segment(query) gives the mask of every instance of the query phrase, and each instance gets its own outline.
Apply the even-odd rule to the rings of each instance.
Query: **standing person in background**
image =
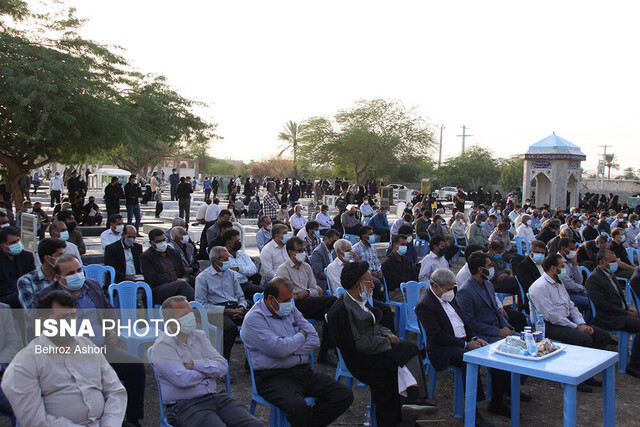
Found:
[[[120,213],[120,200],[123,196],[123,191],[117,177],[111,177],[111,182],[105,187],[104,194],[104,199],[107,212],[107,218],[111,218],[111,215],[118,214]]]
[[[203,183],[203,188],[205,196],[205,201],[210,200],[210,198],[212,190],[212,183],[209,177],[205,176]]]
[[[158,187],[160,187],[160,182],[158,178],[158,174],[157,172],[153,172],[152,179],[151,177],[150,184],[152,195],[152,197],[155,197],[155,193]]]
[[[39,171],[36,171],[33,176],[33,180],[32,181],[34,188],[34,190],[32,194],[35,195],[40,185]]]
[[[141,218],[139,202],[139,197],[143,196],[135,174],[132,174],[129,178],[129,182],[125,185],[124,189],[126,200],[125,202],[127,210],[127,224],[132,226],[134,215],[135,217],[135,227],[139,237],[139,229]]]
[[[59,172],[56,172],[54,178],[50,182],[49,191],[50,189],[50,202],[52,208],[54,203],[60,204],[61,200],[61,196],[64,191],[64,184]]]
[[[275,220],[280,206],[277,196],[275,195],[276,191],[276,185],[274,181],[269,181],[266,186],[267,193],[264,197],[263,202],[263,211],[264,215],[268,216],[271,220]]]
[[[183,218],[187,224],[189,222],[190,214],[190,201],[191,193],[193,193],[193,188],[190,182],[184,177],[180,177],[180,184],[177,185],[176,194],[178,199],[179,211],[179,217]]]
[[[176,192],[178,184],[180,183],[180,176],[176,169],[172,168],[172,173],[169,177],[170,189],[170,200],[172,201],[177,200]]]
[[[293,205],[298,201],[301,196],[301,189],[299,185],[297,183],[295,178],[293,178],[292,181],[291,187],[289,193],[289,205]]]
[[[216,176],[212,181],[212,191],[214,199],[216,196],[217,198],[217,195],[219,187],[219,182]]]
[[[162,190],[160,186],[156,188],[156,192],[154,196],[155,202],[156,200],[155,213],[155,218],[159,218],[160,214],[161,213],[163,209],[162,194]]]

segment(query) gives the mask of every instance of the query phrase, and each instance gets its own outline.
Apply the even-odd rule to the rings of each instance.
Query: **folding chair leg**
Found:
[[[454,418],[458,419],[462,419],[464,414],[464,395],[463,374],[461,368],[455,368],[454,373]]]
[[[624,373],[626,372],[628,352],[628,333],[625,331],[620,331],[617,333],[618,337],[618,351],[619,355],[618,370],[619,373]]]
[[[435,389],[437,374],[436,370],[431,365],[429,368],[429,383],[428,390],[429,398],[433,398],[435,393]]]

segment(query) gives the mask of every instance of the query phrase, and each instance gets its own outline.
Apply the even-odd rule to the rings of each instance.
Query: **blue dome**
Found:
[[[526,158],[539,158],[552,156],[549,158],[572,158],[582,160],[586,159],[586,155],[582,152],[578,146],[559,136],[554,133],[553,134],[537,142],[530,146],[528,152],[523,156]]]

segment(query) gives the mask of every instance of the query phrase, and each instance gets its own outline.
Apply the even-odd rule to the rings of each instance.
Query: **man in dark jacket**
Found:
[[[530,286],[542,275],[542,267],[541,265],[546,255],[546,246],[542,241],[536,240],[531,243],[529,256],[519,263],[516,275],[526,295]],[[528,302],[525,306],[526,310],[528,306]]]
[[[151,245],[140,257],[140,266],[146,282],[152,288],[154,304],[162,304],[169,296],[181,295],[185,296],[189,301],[193,301],[194,297],[194,289],[188,283],[189,278],[185,271],[179,254],[175,249],[168,247],[167,239],[162,229],[154,229],[149,232],[149,241]]]
[[[57,259],[54,266],[55,274],[53,283],[35,294],[31,308],[36,308],[39,299],[54,291],[71,293],[78,298],[78,318],[82,319],[84,315],[88,315],[96,336],[90,338],[97,347],[105,346],[105,357],[123,383],[128,395],[127,404],[126,420],[136,426],[140,426],[138,420],[144,417],[145,368],[141,360],[116,346],[118,338],[116,332],[112,330],[107,330],[103,332],[101,319],[108,315],[106,310],[113,308],[103,293],[99,283],[94,280],[85,278],[81,263],[72,255],[64,254]]]
[[[577,251],[577,260],[579,265],[587,267],[591,271],[597,267],[596,257],[601,248],[605,248],[607,243],[607,239],[606,235],[600,235],[594,240],[590,240],[585,242],[580,245]]]
[[[189,223],[190,215],[190,201],[191,193],[193,193],[193,186],[190,181],[186,180],[190,177],[181,177],[178,185],[176,189],[176,194],[178,199],[179,213],[179,217],[183,218],[187,224]]]
[[[119,182],[117,177],[112,177],[110,183],[105,187],[104,198],[106,208],[107,212],[107,218],[111,217],[111,215],[120,213],[120,199],[124,197],[122,188]]]
[[[405,235],[393,235],[392,244],[392,251],[385,259],[381,265],[382,272],[385,280],[389,299],[393,301],[404,302],[400,287],[401,282],[416,281],[418,278],[418,272],[411,264],[406,255],[407,247],[407,239]]]
[[[614,274],[617,261],[616,255],[611,250],[601,250],[596,257],[598,267],[589,275],[585,284],[588,294],[596,309],[596,316],[592,324],[607,330],[623,330],[633,334],[640,333],[640,319],[637,311],[629,308],[625,299],[625,294]],[[632,351],[626,373],[640,379],[640,340],[634,340]]]
[[[141,189],[135,174],[132,174],[129,178],[129,182],[124,187],[125,199],[125,203],[127,211],[127,224],[132,226],[134,215],[135,217],[135,227],[138,232],[139,229],[141,218],[139,202],[139,198],[142,197]]]
[[[142,245],[135,243],[136,231],[133,226],[128,225],[124,228],[121,239],[105,247],[104,256],[104,264],[112,267],[116,270],[115,279],[115,283],[127,280],[134,281],[136,275],[142,274],[140,263],[140,257],[142,253]]]
[[[25,274],[35,270],[34,254],[23,249],[19,229],[10,226],[0,229],[0,302],[7,304],[12,308],[21,308],[18,298],[17,282],[19,278]]]

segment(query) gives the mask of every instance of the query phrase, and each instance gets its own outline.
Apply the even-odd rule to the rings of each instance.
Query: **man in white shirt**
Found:
[[[336,289],[342,286],[340,276],[344,265],[347,263],[360,260],[358,256],[352,249],[351,243],[345,239],[340,239],[335,242],[334,247],[337,256],[326,268],[327,272],[327,276],[329,283],[329,288],[332,295],[336,295]]]
[[[245,297],[248,301],[253,301],[253,294],[263,292],[263,287],[260,285],[261,281],[261,277],[254,262],[245,252],[241,250],[242,244],[239,231],[235,229],[231,229],[222,234],[221,238],[222,243],[229,254],[230,269],[236,276],[244,293]]]
[[[54,207],[54,202],[60,204],[61,195],[64,191],[64,183],[61,177],[59,172],[56,172],[55,177],[51,179],[49,188],[50,192],[50,203],[51,207]]]
[[[317,214],[315,219],[319,224],[320,234],[324,236],[327,230],[329,230],[334,224],[334,222],[328,214],[329,209],[328,205],[321,205],[321,212]]]
[[[282,224],[277,224],[272,226],[272,240],[264,246],[260,254],[262,272],[269,280],[276,276],[277,268],[289,258],[285,245],[285,244],[288,239],[288,229],[286,225]]]
[[[530,215],[525,214],[521,216],[521,224],[517,228],[517,236],[523,237],[530,243],[536,240],[533,230],[529,223],[530,219]]]
[[[203,224],[207,223],[205,219],[208,208],[211,203],[211,199],[206,199],[205,202],[200,205],[196,214],[196,223],[194,223],[194,225]]]
[[[290,218],[290,222],[292,229],[294,235],[297,235],[298,231],[304,229],[307,220],[302,214],[303,207],[300,205],[295,205],[295,214]]]
[[[219,204],[219,200],[218,198],[214,198],[212,202],[208,207],[205,216],[205,222],[207,223],[212,222],[217,220],[221,209],[220,210]]]
[[[127,401],[127,392],[103,354],[88,338],[63,336],[49,337],[41,336],[36,338],[17,354],[4,373],[2,380],[2,388],[7,397],[20,424],[26,426],[70,426],[81,425],[89,427],[117,427],[123,424]],[[77,297],[65,291],[53,291],[39,300],[38,309],[49,312],[44,318],[56,320],[76,318]],[[37,350],[37,348],[50,350],[51,355]],[[69,354],[64,350],[69,347]]]
[[[73,243],[68,241],[69,235],[66,225],[66,223],[59,221],[54,221],[49,228],[49,232],[51,237],[64,241],[66,245],[64,253],[75,256],[79,260],[81,264],[83,264],[82,259],[77,246]],[[39,267],[41,264],[38,256],[36,256],[35,261],[36,267]]]
[[[122,237],[122,233],[124,229],[124,223],[122,215],[118,214],[112,214],[109,218],[109,228],[101,233],[101,248],[103,252],[106,246],[110,244],[120,240]]]
[[[360,210],[364,218],[372,218],[375,213],[369,201],[370,200],[365,199],[360,207]]]
[[[467,227],[467,223],[462,212],[457,212],[455,216],[455,220],[451,227],[451,231],[455,238],[457,243],[462,246],[466,246],[466,241],[465,232]]]
[[[444,237],[440,236],[433,236],[429,242],[429,249],[430,251],[428,255],[424,257],[421,263],[421,268],[419,274],[419,282],[428,283],[432,273],[438,268],[449,268],[449,265],[444,255],[446,244]]]

